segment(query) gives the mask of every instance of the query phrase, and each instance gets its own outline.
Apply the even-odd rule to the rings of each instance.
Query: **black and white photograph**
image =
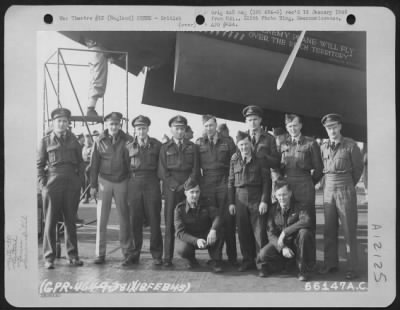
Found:
[[[232,7],[187,10],[195,27],[185,25],[182,11],[174,13],[166,8],[155,11],[142,9],[147,14],[130,13],[58,11],[49,16],[37,13],[51,27],[38,27],[32,39],[36,47],[29,65],[35,79],[30,81],[32,121],[37,123],[29,129],[29,182],[32,188],[25,205],[30,215],[13,211],[14,225],[6,234],[5,263],[11,278],[28,269],[34,274],[27,285],[38,305],[76,298],[86,305],[108,304],[128,306],[122,302],[140,298],[142,305],[156,305],[157,297],[164,306],[179,305],[181,296],[189,293],[195,300],[214,295],[200,305],[244,305],[246,297],[250,305],[279,296],[271,305],[287,307],[294,293],[311,293],[319,296],[318,305],[329,291],[332,303],[336,294],[347,293],[348,305],[353,305],[395,279],[392,258],[386,256],[395,236],[395,192],[387,197],[386,212],[393,218],[376,217],[382,198],[382,171],[369,166],[368,156],[374,163],[380,151],[377,142],[387,145],[388,128],[395,128],[394,118],[383,119],[377,102],[383,89],[371,85],[370,76],[378,68],[368,41],[376,38],[356,17],[370,14],[368,10],[356,14],[345,8],[248,8]],[[395,155],[389,154],[384,164],[395,174]],[[135,27],[135,22],[150,23],[155,20],[166,27]],[[388,61],[394,52],[383,45],[381,59]],[[388,95],[384,108],[394,112],[394,97]],[[395,73],[388,73],[386,83],[392,86]],[[115,27],[119,22],[132,23],[132,27]],[[212,298],[223,299],[226,294],[235,299],[215,302]],[[332,27],[312,27],[325,21]],[[255,22],[252,30],[243,20]],[[312,305],[306,295],[302,305]],[[383,75],[373,74],[382,83]],[[22,106],[13,110],[23,114]]]

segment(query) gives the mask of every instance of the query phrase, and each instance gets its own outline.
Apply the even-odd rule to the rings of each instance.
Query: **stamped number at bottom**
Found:
[[[312,281],[310,282],[306,282],[305,285],[305,290],[308,291],[365,291],[368,289],[367,282],[355,282],[357,283],[349,282],[340,282],[336,281],[332,282],[326,282]]]

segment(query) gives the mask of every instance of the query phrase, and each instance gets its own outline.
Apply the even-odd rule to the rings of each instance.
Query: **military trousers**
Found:
[[[283,256],[279,250],[275,242],[270,242],[261,249],[258,258],[258,260],[264,268],[265,267],[270,272],[278,272],[290,266],[294,260],[300,272],[306,272],[310,269],[308,263],[313,254],[313,234],[310,229],[303,228],[298,231],[294,237],[290,240],[285,242],[285,246],[289,247],[294,253],[294,258],[289,259]]]
[[[311,257],[310,266],[315,265],[316,261],[316,241],[315,237],[316,229],[316,219],[315,196],[315,187],[310,174],[303,176],[291,176],[285,177],[290,186],[292,190],[295,201],[300,204],[303,208],[306,208],[310,216],[311,224],[311,230],[313,234],[313,238],[314,240],[313,245],[314,249],[312,251],[314,257]]]
[[[133,236],[133,256],[139,259],[143,243],[143,224],[145,217],[150,227],[150,251],[153,259],[161,259],[163,250],[162,237],[160,225],[161,217],[161,197],[160,182],[156,175],[150,175],[146,176],[131,176],[128,183],[128,203],[131,214],[131,225]]]
[[[220,209],[223,224],[221,230],[222,242],[226,244],[226,252],[229,261],[237,261],[236,234],[236,229],[235,216],[230,214],[228,208],[228,197],[227,180],[227,176],[219,174],[210,174],[202,177],[200,185],[202,194],[205,197],[209,199],[211,204],[219,209]]]
[[[195,251],[198,250],[208,250],[209,255],[211,259],[215,262],[219,262],[222,260],[221,249],[223,245],[223,240],[217,233],[217,238],[216,242],[212,245],[210,245],[203,249],[199,249],[197,245],[194,245],[190,243],[185,242],[179,239],[177,239],[176,249],[179,256],[186,259],[190,260],[195,258]],[[202,236],[201,238],[205,240],[207,240],[207,236]]]
[[[259,250],[266,245],[268,241],[266,231],[267,214],[260,215],[259,210],[259,206],[261,199],[261,191],[259,188],[251,187],[244,187],[242,188],[236,188],[235,198],[236,214],[236,220],[240,247],[243,259],[243,263],[254,263]]]
[[[329,268],[338,267],[339,258],[338,257],[338,231],[339,219],[343,230],[346,251],[347,271],[355,271],[358,262],[357,257],[357,198],[354,184],[350,175],[330,175],[325,175],[324,202],[324,214],[325,218],[324,233],[324,259],[325,265]]]
[[[105,257],[106,253],[107,233],[107,228],[113,197],[115,202],[118,213],[120,225],[119,235],[119,239],[122,251],[125,258],[131,257],[133,253],[133,247],[131,235],[130,214],[127,202],[127,197],[128,181],[127,179],[120,182],[111,182],[99,176],[99,198],[97,206],[97,222],[96,245],[96,257]]]
[[[78,258],[77,234],[76,229],[76,214],[79,204],[80,188],[81,182],[79,176],[73,171],[62,173],[49,173],[47,184],[42,188],[42,192],[44,212],[45,223],[43,241],[43,251],[44,259],[48,261],[53,262],[56,257],[56,232],[57,222],[62,219],[64,222],[64,233],[67,256],[71,259]]]
[[[177,204],[185,200],[184,190],[177,191],[173,191],[167,186],[165,186],[165,195],[164,216],[165,224],[164,247],[164,261],[172,261],[174,252],[175,238],[174,215],[174,211]]]

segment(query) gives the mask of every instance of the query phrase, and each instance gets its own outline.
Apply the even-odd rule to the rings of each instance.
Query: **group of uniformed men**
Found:
[[[256,106],[248,106],[242,111],[249,131],[237,133],[236,146],[233,139],[217,131],[217,118],[211,115],[203,115],[204,135],[194,143],[185,138],[186,118],[178,115],[169,120],[172,138],[163,144],[148,135],[150,118],[140,115],[132,120],[135,138],[121,131],[122,113],[113,112],[103,118],[107,129],[94,141],[90,161],[90,193],[92,197],[98,196],[95,264],[105,264],[107,226],[113,197],[118,211],[120,224],[119,238],[123,255],[122,266],[138,265],[143,241],[143,223],[145,218],[150,227],[150,249],[154,266],[172,267],[175,244],[177,253],[188,261],[191,269],[199,265],[194,253],[198,249],[208,249],[211,258],[209,262],[215,272],[222,272],[222,249],[225,242],[228,262],[242,272],[258,267],[260,277],[267,277],[270,273],[298,267],[298,279],[305,282],[316,268],[316,240],[315,186],[324,175],[324,264],[319,272],[323,274],[338,271],[338,218],[343,228],[347,256],[346,279],[356,278],[357,256],[357,205],[355,187],[362,173],[363,165],[361,153],[355,141],[341,136],[342,118],[339,114],[327,114],[321,121],[330,139],[320,147],[314,139],[301,135],[302,117],[295,114],[285,114],[286,135],[278,149],[274,137],[262,129],[263,110]],[[45,222],[43,249],[46,268],[53,269],[56,252],[56,226],[59,212],[63,214],[67,254],[72,266],[83,266],[78,254],[75,220],[80,192],[79,174],[84,163],[76,137],[67,129],[71,111],[60,107],[52,112],[53,131],[42,139],[39,147],[37,167],[44,202]],[[165,197],[164,215],[165,223],[164,245],[160,225],[162,202],[160,179]],[[236,227],[242,256],[241,264],[237,262]],[[272,185],[271,171],[278,176]]]

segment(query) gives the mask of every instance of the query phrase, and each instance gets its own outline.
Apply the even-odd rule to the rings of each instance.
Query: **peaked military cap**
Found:
[[[120,112],[112,112],[104,117],[104,121],[111,120],[121,121],[121,120],[123,116]]]
[[[250,106],[245,107],[242,112],[243,116],[246,117],[252,115],[256,115],[262,118],[263,116],[263,110],[259,107],[254,105],[250,105]]]
[[[184,184],[184,190],[187,191],[196,187],[199,185],[197,181],[191,178],[188,178]]]
[[[133,127],[138,126],[150,126],[151,122],[149,118],[145,116],[141,115],[138,116],[132,120],[132,125]]]
[[[71,116],[71,111],[65,108],[57,108],[51,112],[51,116],[53,120],[60,117],[65,117],[69,119]]]
[[[321,121],[322,125],[327,126],[331,125],[335,123],[341,123],[342,121],[342,116],[338,114],[334,113],[330,113],[332,114],[328,114],[322,117]]]
[[[248,133],[247,132],[239,131],[238,132],[236,136],[236,140],[237,144],[238,142],[247,138],[251,139],[250,138],[250,137]]]
[[[171,118],[168,123],[170,128],[172,125],[179,126],[187,126],[187,119],[184,117],[180,115],[178,115]]]

